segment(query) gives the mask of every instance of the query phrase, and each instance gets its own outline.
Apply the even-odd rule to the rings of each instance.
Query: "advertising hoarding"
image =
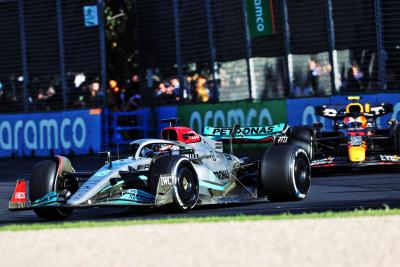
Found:
[[[200,133],[205,126],[222,127],[230,127],[237,123],[243,126],[261,126],[270,125],[282,122],[286,122],[287,115],[286,112],[286,104],[285,100],[274,100],[272,101],[251,102],[245,101],[241,101],[228,103],[208,104],[187,105],[178,107],[178,116],[182,119],[181,124],[189,127]]]
[[[42,156],[47,156],[52,153],[59,154],[68,154],[73,152],[76,155],[99,151],[101,146],[101,135],[102,131],[101,122],[101,110],[97,109],[87,110],[23,114],[8,114],[0,115],[0,157],[16,155],[17,156],[31,155]]]

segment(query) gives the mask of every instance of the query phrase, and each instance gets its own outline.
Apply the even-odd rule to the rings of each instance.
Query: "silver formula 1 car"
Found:
[[[54,159],[41,161],[34,167],[29,183],[29,199],[24,180],[18,180],[15,191],[9,203],[9,209],[14,211],[32,209],[39,217],[50,220],[66,219],[76,208],[84,208],[104,206],[108,207],[135,206],[146,206],[164,207],[178,211],[190,211],[195,205],[221,203],[245,202],[260,198],[267,198],[272,201],[295,201],[305,199],[310,187],[310,162],[306,151],[294,144],[285,144],[287,140],[288,125],[284,123],[270,126],[221,128],[206,127],[202,136],[189,128],[174,125],[174,120],[170,120],[170,126],[162,130],[162,139],[143,139],[134,141],[130,144],[131,157],[112,161],[110,151],[101,153],[107,160],[103,167],[92,173],[84,173],[76,172],[68,158],[58,155]],[[223,152],[223,141],[231,143],[231,152],[233,142],[272,142],[276,144],[266,150],[261,161],[252,161],[247,158],[239,158],[232,154]]]

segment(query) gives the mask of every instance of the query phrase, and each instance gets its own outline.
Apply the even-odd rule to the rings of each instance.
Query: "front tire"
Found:
[[[157,193],[157,189],[159,181],[161,175],[170,175],[174,178],[173,191],[173,201],[171,205],[172,210],[183,212],[191,210],[197,204],[199,193],[199,183],[197,175],[189,159],[185,157],[177,155],[168,155],[156,159],[151,165],[148,184],[149,188],[149,192],[156,196]]]
[[[311,174],[310,162],[306,151],[298,146],[288,145],[284,145],[280,146],[273,146],[265,152],[261,164],[261,191],[272,201],[297,201],[305,199],[310,188]]]
[[[29,183],[29,191],[30,199],[32,202],[43,197],[47,194],[51,192],[58,192],[57,189],[57,166],[56,162],[48,160],[44,160],[36,164],[31,175]],[[33,210],[39,217],[48,220],[62,220],[68,217],[72,214],[73,210],[69,209],[53,207],[44,207],[42,208],[37,208]]]

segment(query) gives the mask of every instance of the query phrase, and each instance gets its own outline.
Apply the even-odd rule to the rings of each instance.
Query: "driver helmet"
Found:
[[[165,145],[161,145],[159,149],[161,151],[167,151],[172,149],[173,147],[173,145],[171,144],[163,144]]]
[[[345,117],[343,120],[343,124],[348,128],[366,128],[367,124],[367,120],[365,116],[359,116],[357,117]]]

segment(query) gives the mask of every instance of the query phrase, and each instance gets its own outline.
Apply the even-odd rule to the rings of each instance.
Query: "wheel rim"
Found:
[[[301,155],[295,160],[294,173],[294,179],[298,190],[301,194],[305,194],[308,192],[310,184],[310,171],[308,167],[307,160],[308,159],[305,159],[303,155]]]
[[[186,205],[190,205],[194,203],[197,199],[197,190],[196,181],[195,177],[190,169],[186,167],[183,167],[178,173],[178,179],[177,184],[178,190],[178,194],[182,202]]]

